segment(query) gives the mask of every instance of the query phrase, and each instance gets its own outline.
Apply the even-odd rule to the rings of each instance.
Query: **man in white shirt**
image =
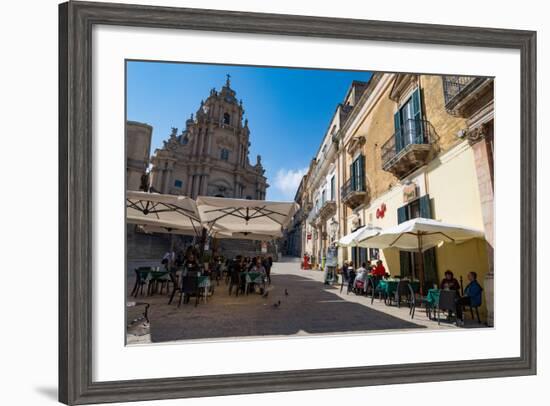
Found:
[[[361,267],[358,268],[356,276],[353,285],[354,288],[363,290],[367,279],[368,273],[366,267],[366,263],[362,263]]]

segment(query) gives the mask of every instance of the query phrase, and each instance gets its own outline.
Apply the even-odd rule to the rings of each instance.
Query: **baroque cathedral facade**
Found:
[[[259,154],[254,165],[249,162],[250,132],[247,119],[243,120],[244,110],[242,102],[237,100],[236,93],[231,87],[230,78],[228,74],[226,83],[218,92],[214,87],[206,100],[201,101],[199,110],[186,121],[185,129],[178,134],[178,128],[172,128],[172,132],[168,139],[163,142],[163,147],[156,150],[151,160],[152,166],[150,177],[152,190],[167,194],[185,195],[194,198],[200,195],[264,200],[268,186]]]

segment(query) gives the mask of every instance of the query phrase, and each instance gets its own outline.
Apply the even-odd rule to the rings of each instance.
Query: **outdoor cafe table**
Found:
[[[265,283],[264,274],[259,272],[246,272],[245,275],[245,292],[249,293],[248,292],[248,288],[249,284],[257,284],[264,286]]]
[[[377,289],[382,292],[388,297],[395,294],[400,279],[382,279],[378,281]],[[414,292],[418,292],[420,287],[419,281],[409,281],[412,287]]]
[[[436,307],[439,301],[440,290],[436,288],[434,288],[428,290],[425,300],[425,303],[432,307]]]

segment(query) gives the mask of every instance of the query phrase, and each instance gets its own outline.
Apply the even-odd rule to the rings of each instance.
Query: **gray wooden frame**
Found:
[[[60,5],[59,12],[59,320],[59,400],[64,403],[75,404],[191,397],[404,383],[526,375],[536,374],[536,67],[536,32],[512,30],[283,15],[81,2],[68,2]],[[518,49],[521,55],[521,213],[511,213],[521,216],[521,251],[522,258],[520,295],[521,311],[521,356],[512,358],[310,370],[108,382],[93,382],[91,371],[92,349],[91,332],[91,266],[93,254],[91,244],[92,136],[91,113],[91,32],[94,24],[303,36],[314,37]]]

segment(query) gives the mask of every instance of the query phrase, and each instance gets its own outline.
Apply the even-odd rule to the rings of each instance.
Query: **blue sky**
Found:
[[[152,153],[168,138],[172,127],[177,127],[181,131],[187,118],[199,108],[200,101],[206,98],[213,87],[219,90],[225,82],[226,74],[231,74],[231,87],[236,91],[238,99],[242,99],[251,134],[250,161],[254,164],[257,154],[262,155],[262,160],[270,186],[267,193],[267,200],[292,200],[302,175],[315,155],[337,105],[344,97],[352,80],[369,80],[371,72],[342,71],[197,64],[129,61],[127,65],[127,119],[135,121],[144,122],[153,126]]]

